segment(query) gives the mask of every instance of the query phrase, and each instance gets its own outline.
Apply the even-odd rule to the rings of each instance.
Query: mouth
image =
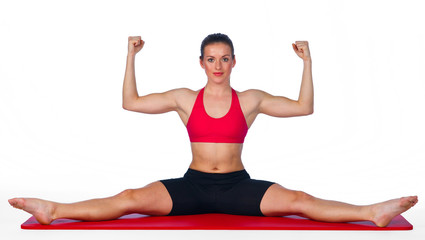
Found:
[[[213,74],[216,76],[222,76],[223,74],[223,72],[214,72]]]

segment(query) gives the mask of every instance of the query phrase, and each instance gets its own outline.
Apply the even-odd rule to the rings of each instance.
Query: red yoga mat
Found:
[[[59,219],[54,221],[49,225],[42,225],[37,222],[34,217],[29,218],[26,222],[21,225],[21,229],[49,229],[68,230],[72,229],[77,230],[382,230],[412,230],[413,226],[403,217],[400,215],[394,218],[388,226],[384,228],[377,227],[373,223],[368,221],[341,223],[330,223],[314,221],[296,216],[278,217],[268,217],[246,216],[222,214],[206,214],[178,216],[149,216],[138,214],[130,214],[115,220],[106,221],[90,222],[81,221],[66,219]]]

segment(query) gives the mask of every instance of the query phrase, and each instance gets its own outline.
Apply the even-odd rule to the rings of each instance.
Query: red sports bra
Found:
[[[227,114],[220,118],[214,118],[209,116],[205,110],[203,100],[204,88],[199,92],[186,126],[189,136],[191,142],[202,142],[225,143],[243,143],[246,135],[248,131],[248,127],[239,102],[236,92],[232,88],[232,99],[231,106]]]

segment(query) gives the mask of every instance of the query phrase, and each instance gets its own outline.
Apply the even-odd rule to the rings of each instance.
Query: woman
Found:
[[[139,37],[129,37],[127,63],[123,88],[123,108],[132,111],[154,114],[176,111],[187,128],[191,143],[193,158],[188,170],[183,178],[158,181],[139,189],[130,189],[108,198],[91,200],[70,204],[62,204],[34,198],[17,198],[8,200],[11,205],[30,213],[42,224],[48,224],[59,218],[67,218],[90,221],[115,219],[128,213],[139,213],[151,215],[174,215],[208,213],[215,212],[246,215],[279,216],[294,214],[320,221],[339,222],[368,220],[383,228],[396,216],[414,206],[418,200],[416,195],[365,206],[359,206],[333,201],[319,199],[300,191],[289,190],[275,183],[251,179],[245,170],[241,160],[242,148],[245,136],[259,113],[277,117],[289,117],[313,114],[313,100],[312,65],[308,42],[300,41],[292,45],[295,52],[303,61],[304,67],[299,97],[297,101],[283,97],[273,96],[260,90],[249,90],[242,92],[235,92],[230,85],[231,72],[236,63],[232,41],[225,34],[211,34],[204,39],[201,46],[200,66],[205,70],[208,81],[203,89],[196,91],[188,89],[175,89],[167,92],[139,96],[136,87],[134,63],[136,54],[144,47],[144,41]]]

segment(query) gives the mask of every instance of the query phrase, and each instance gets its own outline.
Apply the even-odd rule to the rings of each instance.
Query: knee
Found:
[[[293,202],[297,203],[302,202],[308,202],[313,200],[314,198],[314,197],[302,191],[294,191],[294,193]]]
[[[305,211],[311,204],[314,200],[315,198],[312,196],[302,191],[294,191],[292,204],[292,209],[294,212],[301,213]]]
[[[116,197],[120,199],[121,200],[126,201],[130,201],[134,199],[134,190],[132,189],[127,189],[119,193]]]
[[[137,189],[127,189],[121,192],[116,196],[123,205],[123,207],[132,209],[135,208],[146,208],[150,206],[155,204],[155,198],[152,197],[147,187],[143,188]]]

